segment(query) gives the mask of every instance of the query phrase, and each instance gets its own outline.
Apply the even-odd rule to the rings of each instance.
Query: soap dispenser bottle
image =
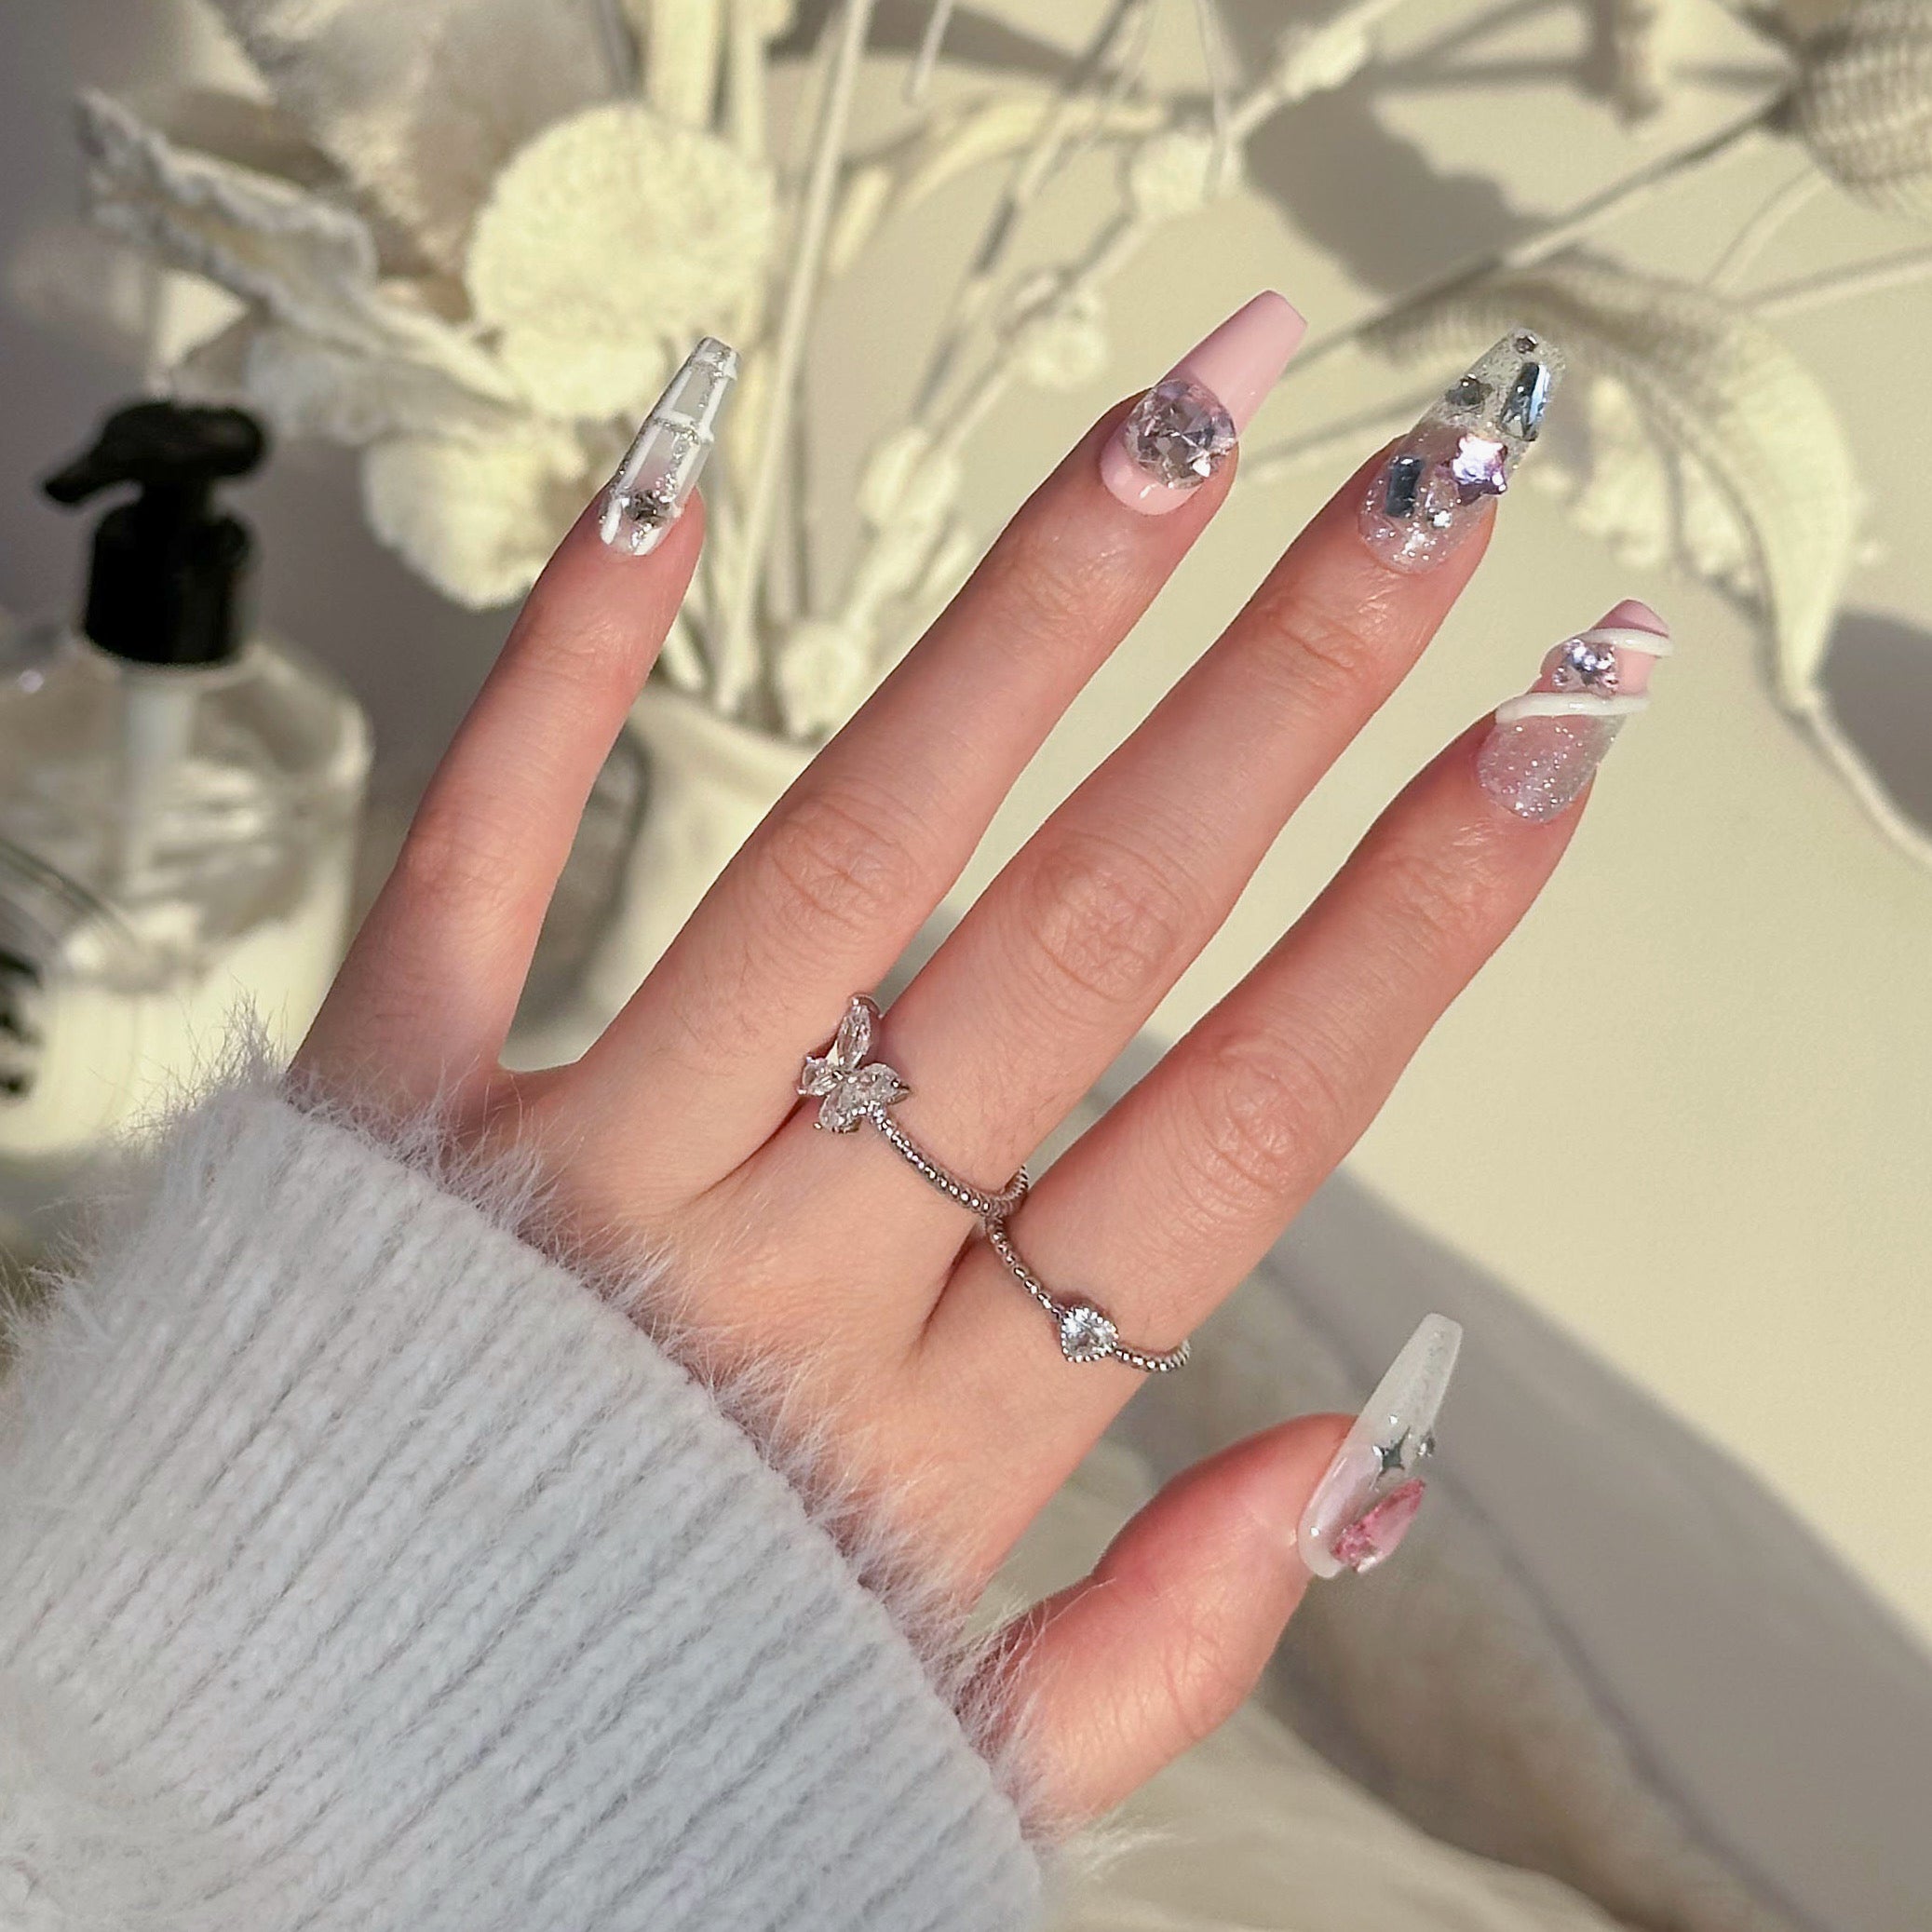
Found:
[[[43,485],[54,502],[74,507],[115,487],[136,491],[96,525],[83,618],[27,628],[0,643],[0,1242],[31,1244],[88,1160],[120,1129],[189,1082],[219,1048],[230,1010],[247,1000],[284,1047],[300,1039],[341,958],[349,908],[355,836],[369,762],[367,723],[349,693],[314,662],[250,628],[250,531],[215,502],[216,486],[253,472],[267,453],[263,429],[243,412],[155,401],[126,408],[108,419],[93,446]]]

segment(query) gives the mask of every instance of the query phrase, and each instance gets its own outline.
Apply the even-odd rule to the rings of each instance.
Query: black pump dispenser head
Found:
[[[43,482],[47,497],[72,507],[112,486],[134,484],[137,497],[108,511],[96,527],[83,628],[95,644],[123,658],[150,664],[186,666],[213,664],[233,656],[247,636],[252,536],[244,522],[217,509],[215,483],[245,476],[260,466],[267,452],[267,436],[255,419],[236,409],[192,407],[163,400],[132,405],[110,416],[89,450]]]

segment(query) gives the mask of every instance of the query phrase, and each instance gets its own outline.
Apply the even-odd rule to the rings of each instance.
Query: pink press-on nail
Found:
[[[1141,399],[1101,453],[1101,475],[1107,488],[1123,503],[1145,515],[1165,515],[1220,470],[1305,334],[1306,321],[1282,296],[1271,290],[1257,295],[1228,317]]]
[[[1478,757],[1478,778],[1491,798],[1520,817],[1540,823],[1556,817],[1576,803],[1628,718],[1648,708],[1647,689],[1654,663],[1671,650],[1668,625],[1652,608],[1635,600],[1625,600],[1606,614],[1599,624],[1564,641],[1548,653],[1532,691],[1501,706]]]
[[[1463,1332],[1459,1324],[1439,1314],[1425,1316],[1376,1388],[1310,1497],[1296,1533],[1296,1547],[1304,1565],[1318,1579],[1371,1569],[1393,1554],[1420,1508],[1425,1487],[1416,1470],[1435,1451],[1434,1428],[1458,1355]]]

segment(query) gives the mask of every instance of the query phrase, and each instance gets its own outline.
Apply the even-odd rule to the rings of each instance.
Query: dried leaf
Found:
[[[171,389],[185,399],[242,404],[263,415],[285,437],[317,437],[357,447],[398,436],[492,437],[517,419],[507,407],[485,401],[436,369],[397,358],[346,348],[250,313],[191,350],[169,373]]]
[[[178,148],[112,98],[88,91],[77,101],[80,137],[88,160],[89,209],[100,223],[153,249],[172,265],[200,274],[298,328],[342,337],[367,333],[362,302],[378,275],[377,250],[366,223],[353,211],[279,179]]]
[[[1766,627],[1779,699],[1802,709],[1820,667],[1852,554],[1858,498],[1852,461],[1839,418],[1817,381],[1769,329],[1709,290],[1596,264],[1560,264],[1492,277],[1371,332],[1368,345],[1398,360],[1455,362],[1472,342],[1488,341],[1520,321],[1553,338],[1587,385],[1596,443],[1574,483],[1575,512],[1586,526],[1628,542],[1648,561],[1669,556],[1742,598]]]
[[[404,285],[382,281],[375,246],[366,224],[356,211],[275,177],[175,146],[117,101],[90,92],[78,101],[81,137],[89,160],[88,184],[93,216],[101,225],[150,249],[167,264],[206,277],[243,300],[269,322],[345,353],[428,372],[467,397],[470,411],[512,410],[522,399],[500,365],[459,331],[427,311]]]
[[[212,0],[244,50],[368,203],[402,226],[446,272],[458,266],[471,219],[503,162],[547,125],[609,94],[614,77],[594,7],[532,7],[523,0]]]

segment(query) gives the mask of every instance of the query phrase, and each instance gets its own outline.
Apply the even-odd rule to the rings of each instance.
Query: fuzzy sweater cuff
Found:
[[[175,1130],[139,1213],[23,1331],[0,1394],[0,1925],[73,1932],[626,1932],[626,1928],[937,1932],[1033,1925],[1042,1877],[1017,1815],[913,1646],[790,1487],[702,1387],[630,1321],[483,1212],[381,1147],[261,1092],[220,1098]]]

